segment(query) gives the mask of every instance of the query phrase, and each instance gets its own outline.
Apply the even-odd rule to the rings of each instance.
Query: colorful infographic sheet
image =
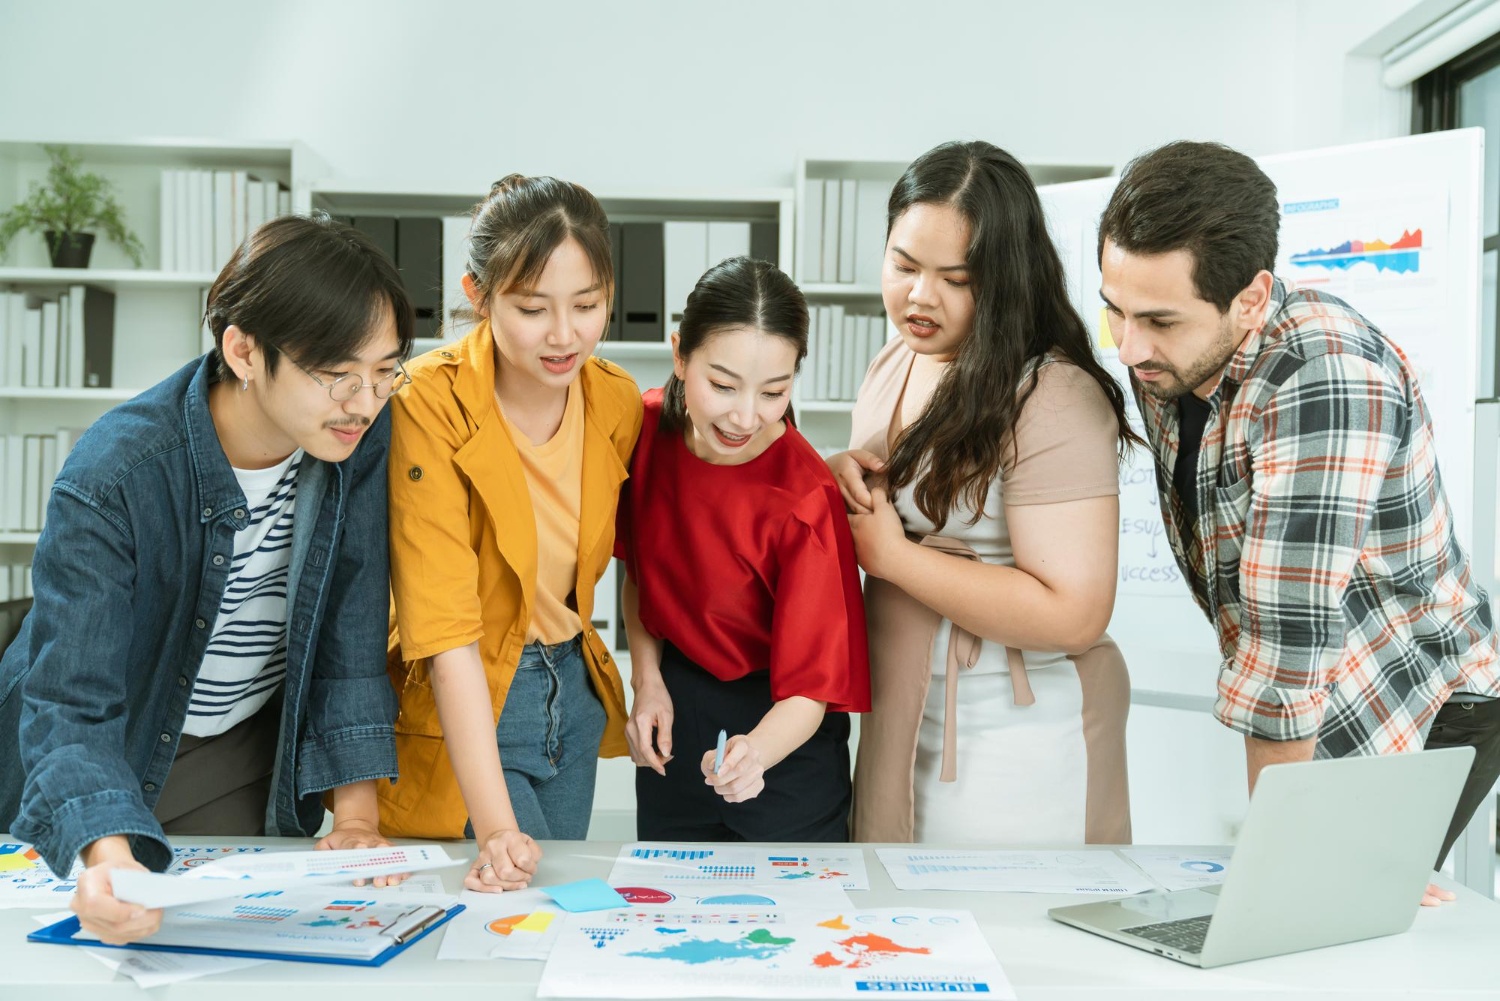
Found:
[[[1172,891],[1221,884],[1225,879],[1232,852],[1229,847],[1220,847],[1155,849],[1147,848],[1121,848],[1120,853],[1138,866],[1164,890]]]
[[[684,909],[642,914],[633,910],[567,916],[540,980],[537,997],[616,998],[720,997],[753,998],[815,997],[824,998],[913,997],[958,994],[1013,1000],[1015,993],[969,911],[910,908],[865,910],[774,909],[752,914]]]
[[[608,879],[611,885],[652,885],[682,882],[777,885],[782,883],[832,881],[846,890],[870,889],[863,852],[860,848],[796,845],[776,849],[641,842],[623,846]]]
[[[165,909],[160,930],[142,941],[146,943],[218,949],[361,958],[372,957],[397,943],[393,933],[413,928],[429,912],[447,910],[457,903],[457,897],[372,893],[357,887],[310,887],[291,890],[274,890]],[[78,932],[74,940],[93,939],[87,932]]]
[[[1155,888],[1153,882],[1110,849],[1064,851],[876,849],[896,888],[904,890],[947,890],[1128,895]]]
[[[413,845],[338,851],[302,851],[222,856],[178,875],[123,870],[112,873],[111,881],[116,898],[150,907],[169,907],[321,883],[332,883],[447,867],[459,863],[437,845]]]
[[[17,842],[0,843],[0,907],[57,907],[66,905],[76,885],[76,879],[83,867],[77,862],[65,876],[54,874],[31,845]],[[192,848],[175,848],[173,861],[167,870],[169,874],[180,875],[215,860],[238,855],[251,855],[263,853],[264,847],[205,846]]]

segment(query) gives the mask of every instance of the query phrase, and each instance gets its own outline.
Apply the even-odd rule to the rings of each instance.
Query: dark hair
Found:
[[[222,356],[223,332],[232,324],[254,337],[264,355],[268,372],[274,375],[281,352],[308,369],[333,367],[354,359],[388,309],[393,315],[402,358],[409,354],[414,334],[414,316],[411,301],[396,266],[362,232],[319,213],[309,217],[286,215],[261,225],[238,247],[209,290],[204,318],[215,338],[215,361],[219,380],[235,378]]]
[[[1014,449],[1013,431],[1023,407],[1036,386],[1038,365],[1022,388],[1028,364],[1054,350],[1095,378],[1115,412],[1122,456],[1127,442],[1140,442],[1127,423],[1123,390],[1096,360],[1087,330],[1068,298],[1063,267],[1048,230],[1037,192],[1024,167],[1013,156],[985,141],[943,143],[914,160],[896,183],[888,203],[888,231],[910,206],[920,203],[951,205],[967,220],[970,236],[965,261],[975,302],[974,327],[958,348],[920,417],[900,434],[888,464],[887,479],[893,489],[912,483],[926,458],[931,460],[913,492],[917,508],[940,529],[960,499],[968,503],[979,518],[992,481],[1000,472],[1007,443]]]
[[[742,256],[725,259],[704,273],[688,296],[678,331],[677,353],[684,361],[716,334],[733,327],[746,327],[786,339],[795,346],[797,369],[807,354],[808,328],[808,309],[802,292],[786,274],[769,262]],[[678,432],[688,426],[684,386],[673,372],[665,384],[660,425]],[[787,420],[795,427],[795,415],[789,404]]]
[[[1175,141],[1130,161],[1099,222],[1098,251],[1100,259],[1106,238],[1128,253],[1154,255],[1185,249],[1195,258],[1192,277],[1198,297],[1215,305],[1222,315],[1260,270],[1271,271],[1275,263],[1280,215],[1275,185],[1250,157],[1219,143]]]
[[[487,197],[474,208],[470,229],[466,272],[473,278],[480,300],[487,303],[496,293],[527,287],[539,278],[554,250],[570,237],[578,242],[589,260],[596,278],[605,288],[605,301],[612,301],[615,280],[608,221],[600,202],[582,186],[546,176],[532,177],[512,173],[493,184]]]

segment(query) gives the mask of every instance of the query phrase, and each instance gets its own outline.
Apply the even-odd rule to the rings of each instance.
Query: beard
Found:
[[[1242,338],[1234,330],[1228,314],[1221,318],[1218,335],[1207,351],[1182,369],[1162,361],[1135,366],[1139,370],[1159,372],[1165,377],[1153,381],[1133,380],[1142,392],[1159,399],[1172,400],[1193,391],[1222,372],[1238,349]]]

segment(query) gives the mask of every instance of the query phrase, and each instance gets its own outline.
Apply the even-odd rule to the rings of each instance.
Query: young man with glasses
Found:
[[[110,869],[165,868],[171,857],[167,834],[309,836],[320,827],[328,792],[335,824],[319,848],[380,846],[374,780],[395,776],[394,697],[385,672],[388,594],[385,402],[402,387],[413,334],[412,307],[395,267],[359,232],[332,221],[287,216],[262,226],[238,249],[209,292],[207,318],[217,349],[100,419],[78,442],[56,479],[33,564],[35,605],[0,664],[0,757],[20,765],[0,771],[0,828],[35,843],[52,869],[64,873],[78,856],[87,865],[72,903],[85,928],[116,944],[151,934],[160,915],[112,897]]]

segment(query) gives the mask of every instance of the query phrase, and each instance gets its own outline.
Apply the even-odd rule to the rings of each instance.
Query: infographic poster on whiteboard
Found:
[[[1430,410],[1434,401],[1463,398],[1463,388],[1444,385],[1445,367],[1436,353],[1446,336],[1440,325],[1449,321],[1449,284],[1451,269],[1443,258],[1448,244],[1448,201],[1436,192],[1412,193],[1393,188],[1350,191],[1331,185],[1319,191],[1284,192],[1277,273],[1301,286],[1340,297],[1378,327],[1403,352],[1412,365]],[[1437,439],[1444,437],[1438,413],[1433,413]]]

